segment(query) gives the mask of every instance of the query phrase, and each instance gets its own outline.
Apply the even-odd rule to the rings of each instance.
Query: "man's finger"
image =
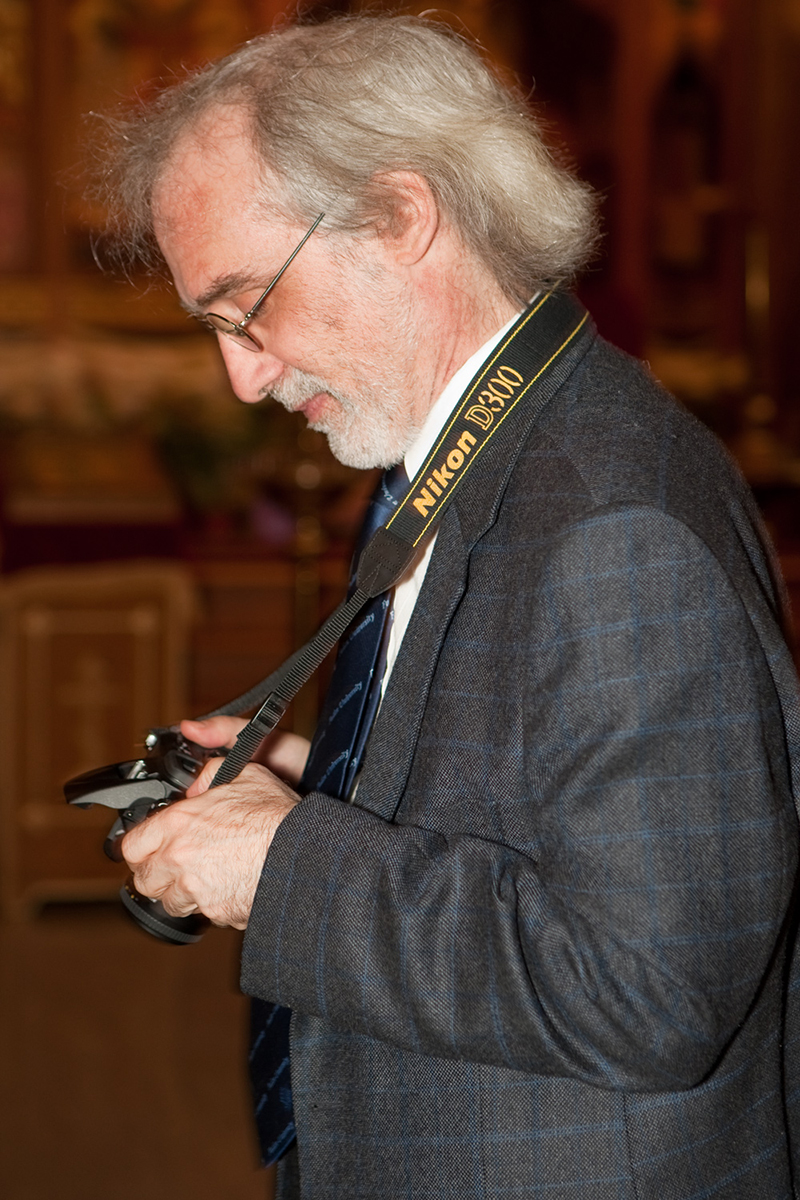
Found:
[[[133,874],[133,885],[139,895],[152,901],[160,901],[168,914],[174,917],[183,917],[199,910],[195,900],[181,889],[175,880],[166,879],[162,882],[157,882],[157,873],[154,865],[148,862],[139,867]]]
[[[155,813],[133,828],[122,838],[121,845],[122,854],[129,866],[133,867],[143,862],[160,848],[165,838],[161,824],[157,818],[159,814]]]
[[[226,716],[220,716],[201,721],[186,719],[180,722],[181,731],[185,737],[199,745],[209,748],[221,746],[232,747],[240,731],[248,722],[243,718]]]

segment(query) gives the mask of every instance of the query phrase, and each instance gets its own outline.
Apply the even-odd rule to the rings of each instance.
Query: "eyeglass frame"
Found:
[[[248,312],[239,322],[235,322],[224,316],[211,312],[198,315],[197,319],[213,331],[228,337],[243,348],[251,352],[262,352],[264,347],[245,326],[249,322],[257,315],[266,299],[304,245],[317,228],[326,214],[321,212],[295,248]]]

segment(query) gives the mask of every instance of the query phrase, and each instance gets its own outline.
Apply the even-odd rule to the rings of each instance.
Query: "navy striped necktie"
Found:
[[[362,762],[366,743],[378,708],[393,615],[391,593],[385,593],[370,601],[354,620],[341,639],[333,673],[299,789],[302,794],[317,790],[343,800],[348,799]],[[355,573],[359,555],[376,530],[387,522],[408,489],[408,477],[401,463],[383,475],[374,493],[363,524],[354,555],[348,595],[355,591]]]
[[[393,614],[391,592],[371,599],[342,636],[330,684],[298,790],[302,796],[315,789],[338,799],[347,800],[362,763],[365,747],[379,704]],[[289,1063],[289,1009],[255,998],[252,1003],[250,1070],[254,1093],[256,1121],[264,1165],[275,1162],[288,1150],[295,1138]],[[355,574],[359,555],[376,530],[386,523],[408,489],[408,477],[401,463],[383,475],[369,505],[354,553],[348,595],[355,591]]]

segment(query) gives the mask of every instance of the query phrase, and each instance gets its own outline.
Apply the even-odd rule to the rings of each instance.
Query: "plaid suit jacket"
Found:
[[[292,1070],[300,1162],[284,1165],[284,1193],[305,1199],[535,1197],[550,1200],[776,1200],[793,1195],[791,1108],[797,1091],[791,957],[798,836],[791,771],[797,770],[798,712],[794,671],[781,631],[779,589],[749,492],[717,443],[633,362],[597,339],[543,413],[489,462],[445,517],[428,573],[371,738],[355,806],[313,793],[285,819],[268,855],[243,949],[243,989],[293,1007]]]

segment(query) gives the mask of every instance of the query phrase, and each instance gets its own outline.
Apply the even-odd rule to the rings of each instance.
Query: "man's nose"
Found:
[[[232,387],[239,399],[246,403],[255,403],[264,398],[265,392],[280,376],[284,369],[283,362],[267,351],[252,352],[238,345],[230,338],[220,334],[218,338],[223,358]]]

